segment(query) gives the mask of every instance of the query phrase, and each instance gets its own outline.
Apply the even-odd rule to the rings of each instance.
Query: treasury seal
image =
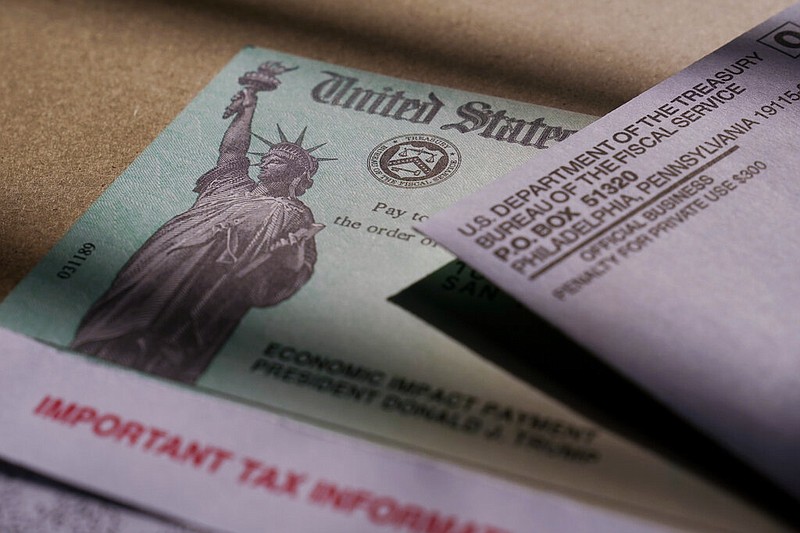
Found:
[[[369,170],[374,177],[385,184],[401,188],[419,188],[434,185],[443,181],[453,175],[461,164],[461,155],[457,148],[446,139],[426,134],[409,134],[392,138],[375,147],[370,154],[368,162]]]

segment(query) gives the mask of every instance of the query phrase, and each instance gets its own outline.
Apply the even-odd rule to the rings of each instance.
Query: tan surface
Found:
[[[0,147],[0,198],[4,207],[0,213],[0,297],[8,292],[105,188],[238,50],[248,43],[381,73],[601,115],[709,52],[791,2],[783,0],[753,2],[633,1],[594,2],[587,0],[489,2],[401,0],[395,2],[355,0],[257,0],[188,2],[122,1],[0,0]]]

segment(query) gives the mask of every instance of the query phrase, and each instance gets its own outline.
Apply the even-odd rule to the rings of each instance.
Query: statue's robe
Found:
[[[207,173],[199,179],[195,191],[200,194],[192,208],[167,222],[143,244],[119,272],[111,286],[92,306],[84,316],[71,345],[73,349],[147,372],[186,382],[193,382],[205,369],[249,308],[274,305],[294,294],[311,276],[317,256],[313,236],[316,230],[311,211],[297,198],[278,198],[267,196],[247,174],[249,163],[246,158],[238,158]]]

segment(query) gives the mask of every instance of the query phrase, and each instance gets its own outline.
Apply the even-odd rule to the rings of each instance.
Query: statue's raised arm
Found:
[[[257,104],[257,93],[261,91],[269,91],[274,90],[281,84],[277,76],[288,71],[295,70],[297,67],[289,68],[278,62],[265,62],[255,71],[248,72],[239,78],[239,82],[243,87],[231,100],[224,113],[223,118],[234,117],[221,141],[218,165],[223,165],[237,158],[246,157],[250,144],[252,118]]]

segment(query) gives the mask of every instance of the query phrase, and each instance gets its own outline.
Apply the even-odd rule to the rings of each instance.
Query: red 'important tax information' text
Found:
[[[139,421],[127,419],[119,414],[46,395],[33,410],[34,415],[70,428],[87,428],[92,436],[118,443],[128,449],[136,449],[153,457],[163,459],[213,475],[226,468],[240,468],[236,479],[239,486],[254,490],[262,490],[274,496],[298,500],[383,527],[411,533],[512,533],[506,529],[480,523],[411,503],[404,503],[391,496],[378,494],[363,488],[345,486],[335,481],[313,478],[309,473],[261,461],[212,444],[207,444]]]

